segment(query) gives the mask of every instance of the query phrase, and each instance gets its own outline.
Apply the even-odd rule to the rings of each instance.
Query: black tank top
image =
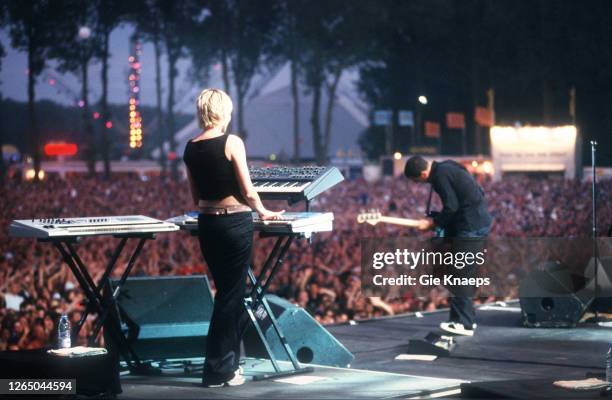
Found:
[[[184,152],[183,159],[191,175],[199,195],[199,199],[212,201],[219,200],[231,195],[242,201],[242,197],[235,172],[231,161],[228,160],[225,154],[225,146],[229,135],[223,135],[214,138],[196,141],[188,141]]]

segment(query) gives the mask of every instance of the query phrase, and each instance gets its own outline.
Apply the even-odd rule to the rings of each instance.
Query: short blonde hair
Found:
[[[220,125],[229,122],[233,108],[232,100],[225,92],[219,89],[210,88],[202,91],[198,97],[196,105],[197,105],[197,114],[199,127],[203,129]]]

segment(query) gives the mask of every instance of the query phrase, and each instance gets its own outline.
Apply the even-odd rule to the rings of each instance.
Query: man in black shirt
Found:
[[[405,176],[415,182],[424,183],[430,183],[432,188],[439,196],[443,205],[443,209],[431,217],[422,219],[418,228],[422,230],[429,230],[435,227],[444,231],[444,237],[459,238],[456,243],[471,242],[468,246],[474,247],[474,239],[484,239],[488,234],[493,220],[488,212],[483,190],[470,173],[462,165],[450,160],[439,162],[430,162],[418,156],[414,156],[407,161],[404,172]],[[475,312],[471,296],[457,294],[449,298],[450,310],[450,320],[439,325],[441,329],[451,333],[472,336],[476,327],[475,321]]]

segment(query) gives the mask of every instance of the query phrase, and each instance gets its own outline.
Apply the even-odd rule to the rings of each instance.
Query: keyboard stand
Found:
[[[93,346],[102,327],[104,327],[105,338],[110,352],[118,350],[130,368],[135,369],[142,367],[141,362],[122,331],[119,314],[125,314],[116,301],[121,289],[132,269],[146,241],[156,238],[154,233],[126,233],[113,236],[120,240],[107,264],[103,274],[98,283],[95,283],[86,266],[80,258],[73,245],[79,241],[79,237],[58,237],[39,239],[39,242],[51,242],[60,253],[64,262],[68,265],[84,293],[87,299],[86,307],[79,322],[72,330],[72,338],[77,337],[85,322],[87,317],[91,312],[95,312],[98,316],[96,320],[92,334],[88,337],[88,345]],[[139,239],[136,246],[118,283],[112,289],[110,277],[129,238]]]
[[[244,305],[252,323],[269,356],[275,371],[271,373],[265,373],[252,377],[256,381],[295,375],[314,371],[313,367],[301,367],[298,362],[284,334],[265,297],[267,290],[277,271],[279,266],[283,263],[283,259],[291,244],[296,237],[303,237],[303,234],[267,234],[262,232],[259,237],[277,237],[277,240],[272,251],[263,266],[259,276],[256,277],[251,267],[248,268],[247,274],[253,286],[249,294],[244,298]],[[264,319],[268,317],[278,339],[281,343],[285,352],[292,364],[292,369],[283,371],[271,349],[259,321]]]

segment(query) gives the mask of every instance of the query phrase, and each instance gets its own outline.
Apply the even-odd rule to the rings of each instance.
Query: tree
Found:
[[[175,82],[178,75],[178,71],[176,65],[179,59],[185,56],[185,38],[190,35],[194,16],[199,15],[199,10],[198,3],[192,0],[156,0],[153,5],[157,10],[161,24],[160,29],[160,37],[165,49],[167,59],[168,71],[167,81],[168,85],[166,106],[167,110],[166,126],[168,134],[170,151],[174,153],[174,157],[171,161],[171,172],[173,179],[178,179],[178,157],[176,156],[175,121],[174,111],[175,99]]]
[[[194,30],[186,43],[192,60],[193,74],[196,80],[204,82],[208,79],[211,65],[216,61],[220,63],[224,90],[231,95],[232,82],[235,89],[234,103],[238,134],[245,138],[247,133],[244,124],[244,104],[255,74],[268,67],[275,68],[286,60],[284,49],[284,34],[277,18],[282,2],[273,2],[269,0],[260,2],[215,0],[209,1],[203,0],[201,4],[203,8],[200,16],[196,18]]]
[[[210,68],[213,63],[220,60],[220,48],[223,46],[214,37],[214,29],[218,29],[219,25],[211,16],[212,15],[211,8],[212,2],[205,0],[201,0],[197,3],[201,8],[200,14],[192,20],[192,35],[186,35],[185,44],[192,66],[190,73],[192,79],[201,84],[206,84],[210,76]],[[229,93],[228,88],[224,86],[224,90]]]
[[[444,110],[462,110],[456,108],[466,100],[461,89],[466,81],[465,77],[458,78],[454,73],[458,62],[452,57],[454,53],[463,54],[454,41],[455,36],[448,34],[452,23],[448,1],[430,0],[419,0],[410,2],[394,1],[373,9],[368,14],[370,19],[367,30],[369,34],[361,56],[359,89],[365,99],[370,105],[372,110],[387,109],[393,112],[393,151],[407,152],[410,147],[416,143],[421,130],[417,120],[412,127],[398,126],[397,118],[399,110],[408,110],[423,117],[439,119],[443,116]],[[379,127],[371,127],[364,131],[360,140],[361,147],[370,157],[375,159],[385,152],[384,131]],[[426,95],[433,103],[424,108],[417,100],[419,95]]]
[[[275,31],[269,44],[269,48],[265,50],[268,59],[268,63],[272,65],[282,65],[288,62],[290,69],[290,86],[292,101],[293,137],[293,161],[297,163],[300,159],[300,146],[301,142],[299,129],[300,113],[299,81],[300,77],[299,71],[300,65],[300,53],[301,45],[300,36],[297,31],[297,23],[299,16],[299,11],[308,6],[308,2],[301,0],[287,1],[277,0],[277,5],[275,6],[278,10],[279,16]]]
[[[269,0],[262,0],[255,2],[248,0],[234,0],[233,4],[229,2],[228,7],[231,23],[228,38],[230,40],[229,57],[236,93],[237,115],[237,132],[243,138],[247,138],[247,132],[244,123],[244,105],[246,96],[251,86],[252,79],[259,70],[263,60],[264,51],[270,38],[276,11],[273,2]]]
[[[27,66],[28,82],[27,86],[28,100],[28,118],[29,122],[28,135],[30,139],[30,150],[33,160],[35,174],[34,178],[37,182],[41,165],[41,151],[40,134],[37,124],[35,108],[35,96],[36,81],[44,69],[50,47],[55,41],[53,26],[53,22],[58,15],[58,7],[53,7],[49,0],[32,1],[10,0],[6,2],[10,27],[11,44],[13,48],[23,51],[27,54]]]
[[[297,28],[298,8],[294,2],[287,2],[286,12],[287,16],[287,47],[290,65],[291,92],[293,107],[293,130],[294,150],[293,159],[295,163],[299,163],[300,159],[300,146],[301,142],[299,128],[299,119],[300,115],[299,108],[299,97],[298,84],[299,76],[298,72],[299,64],[298,58],[299,50]]]
[[[100,58],[102,66],[101,71],[102,93],[99,101],[101,112],[100,124],[101,132],[101,150],[104,167],[104,174],[107,179],[110,174],[110,154],[112,144],[109,139],[107,123],[112,117],[108,103],[108,62],[110,55],[109,45],[111,32],[120,24],[130,10],[128,7],[129,3],[122,0],[96,0],[96,11],[98,15],[98,34],[101,40],[101,49]]]
[[[70,72],[80,77],[81,83],[81,98],[78,105],[82,110],[82,119],[84,139],[84,152],[87,165],[90,176],[95,176],[96,147],[89,100],[88,69],[92,61],[101,57],[103,37],[101,35],[99,10],[95,3],[76,0],[64,0],[60,2],[53,2],[56,6],[60,3],[64,13],[62,19],[57,21],[53,29],[61,36],[51,48],[51,57],[58,60],[58,69],[62,72]]]
[[[213,59],[220,62],[225,91],[231,95],[230,71],[235,90],[234,101],[238,135],[246,138],[246,130],[244,124],[244,104],[253,78],[263,65],[275,22],[277,4],[271,0],[264,0],[255,2],[246,0],[213,0],[200,3],[205,11],[195,23],[197,34],[192,36],[188,45],[191,54],[194,67],[199,77],[207,77],[209,65]]]
[[[217,51],[217,56],[221,64],[222,74],[222,78],[225,92],[231,95],[231,84],[229,74],[230,67],[229,64],[229,50],[231,46],[231,42],[228,38],[231,30],[231,19],[230,12],[231,3],[224,0],[210,0],[210,7],[211,17],[207,24],[210,36],[205,37],[212,42],[215,39],[214,47]],[[221,40],[216,39],[221,38]]]
[[[345,0],[339,0],[322,3],[317,7],[307,7],[300,11],[296,24],[296,30],[302,39],[303,46],[300,59],[300,69],[307,87],[312,94],[312,113],[310,119],[312,129],[314,152],[316,161],[321,164],[326,162],[331,138],[331,127],[338,85],[344,71],[360,60],[361,50],[360,46],[365,43],[368,32],[366,28],[369,18],[367,10],[375,5],[371,3],[358,3]],[[327,99],[323,121],[321,119],[321,109],[324,93]]]

